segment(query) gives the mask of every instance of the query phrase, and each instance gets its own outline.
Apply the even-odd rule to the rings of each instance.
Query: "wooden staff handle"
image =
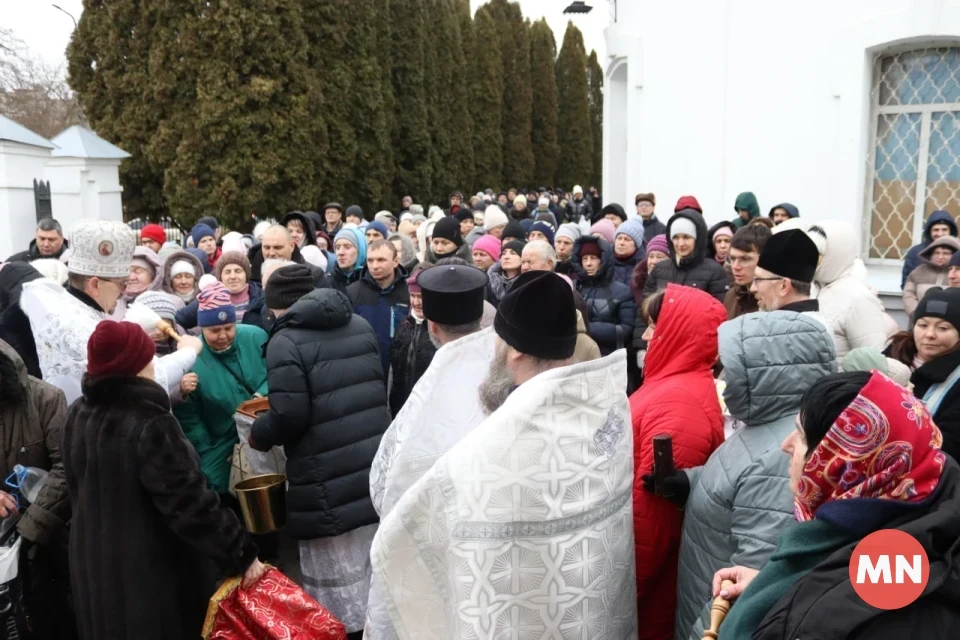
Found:
[[[710,615],[710,628],[703,632],[702,640],[717,640],[720,627],[731,607],[731,602],[722,597],[718,596],[713,602]],[[729,580],[722,580],[720,591],[733,587],[733,582]]]
[[[169,322],[162,319],[156,322],[156,329],[169,337],[179,344],[181,337],[175,330]]]
[[[662,434],[652,437],[654,460],[653,466],[655,494],[662,497],[668,497],[669,492],[665,488],[664,481],[676,473],[672,450],[672,436]]]

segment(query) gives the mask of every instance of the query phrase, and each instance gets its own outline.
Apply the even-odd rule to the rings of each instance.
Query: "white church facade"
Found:
[[[609,0],[611,22],[605,31],[604,202],[620,202],[631,212],[636,192],[655,192],[660,219],[667,220],[679,195],[696,195],[709,223],[734,218],[733,204],[738,192],[754,191],[764,213],[779,202],[793,202],[805,219],[847,219],[860,233],[860,255],[868,266],[870,282],[894,308],[899,300],[901,258],[920,238],[924,219],[934,210],[944,209],[960,217],[960,0],[809,0],[803,3],[780,0],[680,0],[669,2]]]

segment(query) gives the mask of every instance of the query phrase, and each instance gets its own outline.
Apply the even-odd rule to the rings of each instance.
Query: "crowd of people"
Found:
[[[196,638],[218,579],[237,574],[249,589],[288,543],[296,549],[301,587],[343,623],[349,638],[438,640],[511,637],[699,639],[710,625],[710,604],[718,595],[734,601],[720,638],[960,637],[960,252],[956,222],[948,212],[934,212],[904,264],[903,295],[910,326],[901,331],[867,281],[853,228],[838,220],[801,218],[797,206],[782,202],[763,214],[752,192],[738,195],[731,218],[709,226],[697,198],[684,195],[661,221],[654,193],[637,194],[634,213],[576,185],[569,194],[554,188],[451,194],[448,207],[423,206],[406,196],[395,211],[370,212],[336,203],[258,223],[249,234],[227,230],[213,217],[200,218],[179,244],[161,225],[83,219],[66,236],[56,220],[43,219],[29,248],[0,264],[0,409],[6,478],[18,464],[48,472],[32,504],[15,482],[0,492],[0,517],[17,524],[26,604],[37,637],[90,640]],[[846,567],[858,541],[879,529],[903,530],[918,539],[929,560],[930,583],[915,604],[884,612],[858,599]],[[281,535],[247,533],[234,488],[245,451],[282,453],[286,477],[286,525]],[[246,432],[238,426],[237,407],[259,397],[270,404]],[[674,465],[655,470],[654,438],[669,435]]]

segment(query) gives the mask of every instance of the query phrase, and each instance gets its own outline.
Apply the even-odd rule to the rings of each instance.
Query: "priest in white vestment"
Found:
[[[402,497],[382,521],[371,550],[373,587],[383,595],[382,606],[369,608],[365,638],[424,640],[492,639],[501,637],[631,639],[637,635],[632,509],[633,451],[628,401],[625,351],[621,350],[599,360],[572,365],[577,332],[572,290],[556,273],[532,271],[521,275],[501,302],[495,323],[497,351],[478,393],[489,416],[448,451]]]
[[[492,328],[480,330],[484,309],[484,293],[488,278],[477,268],[464,265],[446,265],[426,269],[419,275],[417,283],[422,290],[423,310],[431,340],[439,347],[429,367],[414,387],[409,397],[384,435],[370,471],[371,497],[375,508],[382,519],[391,511],[401,496],[445,453],[486,418],[476,392],[487,373],[494,351],[495,335]]]

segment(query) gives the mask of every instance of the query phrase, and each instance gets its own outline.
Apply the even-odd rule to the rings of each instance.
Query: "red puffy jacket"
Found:
[[[640,477],[653,471],[652,437],[663,434],[672,436],[674,462],[678,469],[701,466],[724,440],[723,420],[712,372],[718,352],[717,328],[726,320],[725,307],[711,295],[693,288],[670,283],[665,291],[663,303],[646,353],[643,386],[630,397],[634,437],[634,517],[639,633],[641,639],[673,639],[677,593],[677,568],[683,511],[670,502],[645,491]]]

